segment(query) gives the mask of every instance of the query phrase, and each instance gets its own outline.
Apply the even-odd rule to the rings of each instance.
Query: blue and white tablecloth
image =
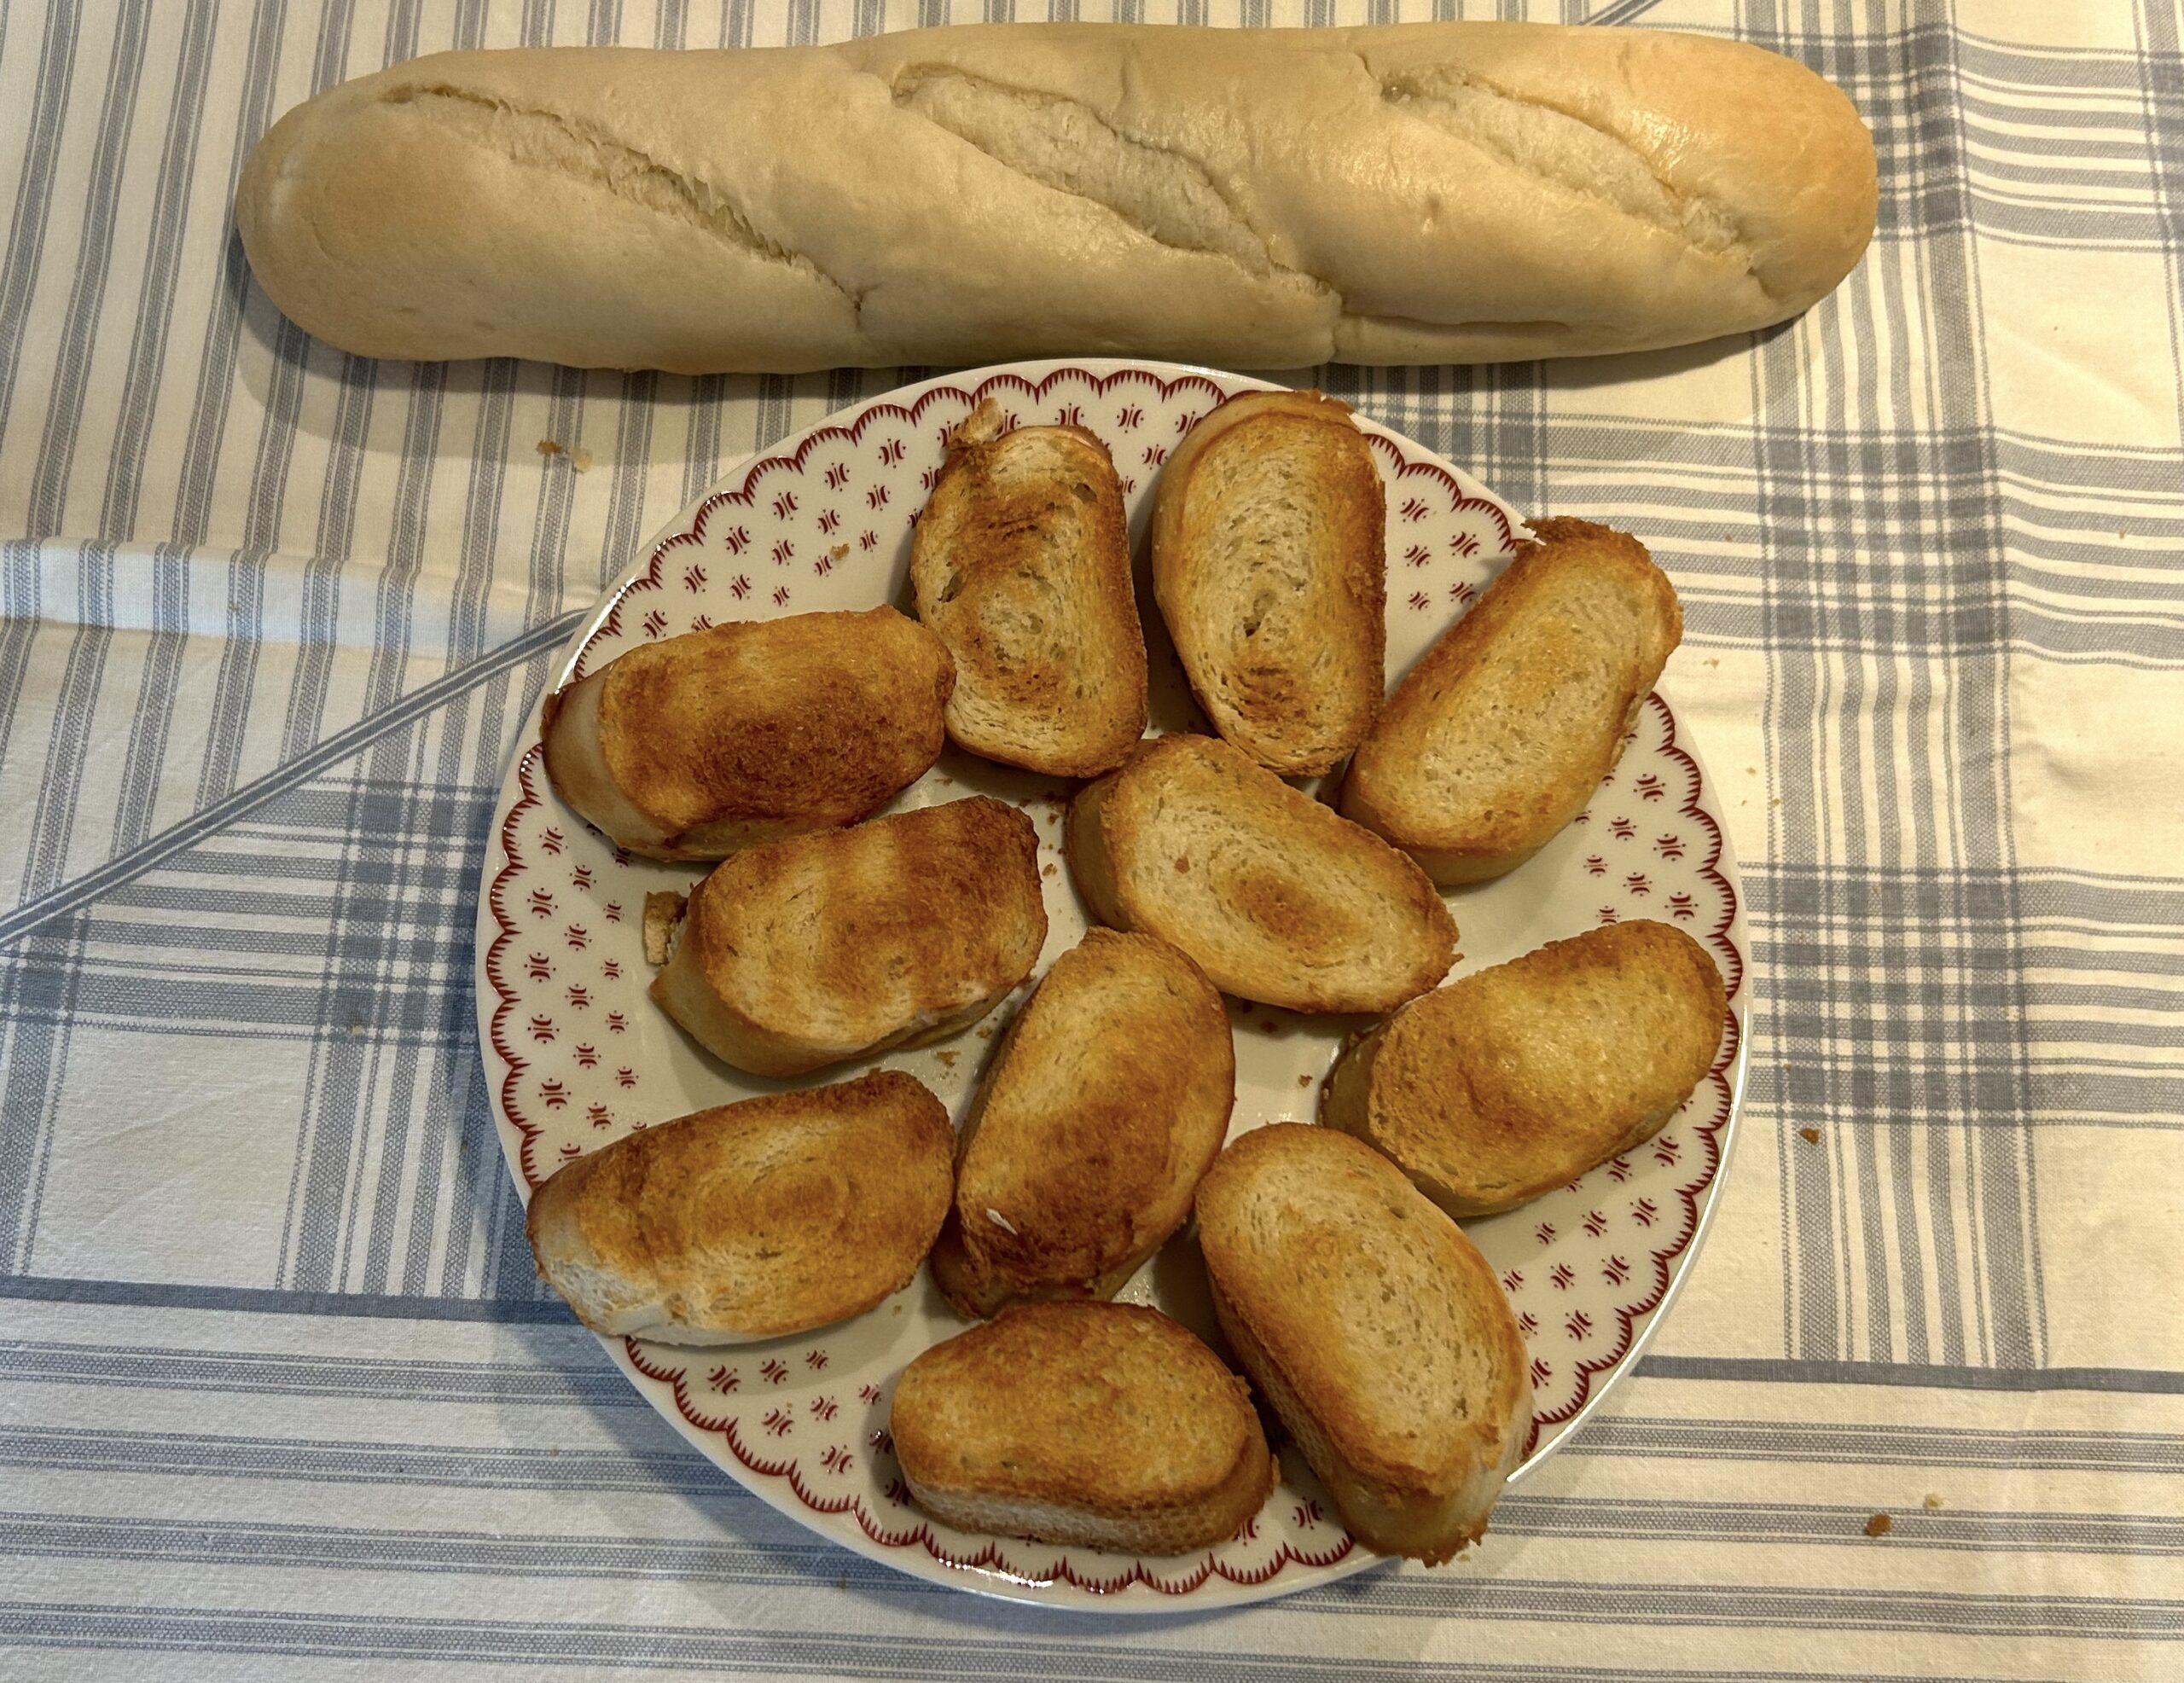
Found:
[[[1332,1679],[2158,1679],[2184,1668],[2184,26],[2175,0],[1613,0],[1600,19],[1730,32],[1803,58],[1850,90],[1881,152],[1879,236],[1850,281],[1798,324],[1730,345],[1543,368],[1301,372],[1467,465],[1525,509],[1592,514],[1644,534],[1682,589],[1689,632],[1666,681],[1723,785],[1761,965],[1744,1136],[1707,1251],[1641,1371],[1560,1455],[1503,1505],[1477,1558],[1439,1572],[1390,1568],[1241,1614],[1114,1623],[946,1595],[820,1543],[729,1483],[655,1419],[534,1279],[487,1112],[473,1024],[470,894],[489,809],[516,729],[578,613],[651,531],[736,458],[896,378],[708,379],[360,362],[305,339],[252,285],[229,210],[245,149],[287,106],[343,78],[456,44],[781,44],[948,20],[944,1],[15,0],[0,13],[0,1674],[29,1679],[653,1674],[698,1668],[781,1676]],[[1119,0],[1115,15],[1256,25],[1456,15],[1436,2]],[[956,18],[1045,15],[994,0]]]

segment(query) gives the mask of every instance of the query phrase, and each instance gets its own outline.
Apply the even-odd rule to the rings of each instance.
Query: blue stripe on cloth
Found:
[[[478,661],[419,688],[382,711],[328,737],[278,768],[126,853],[0,918],[0,946],[83,908],[113,886],[131,879],[241,816],[356,754],[381,738],[403,729],[489,677],[557,648],[589,614],[590,609],[574,610],[543,623]]]

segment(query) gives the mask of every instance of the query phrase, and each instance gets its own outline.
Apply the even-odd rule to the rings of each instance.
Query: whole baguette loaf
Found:
[[[429,56],[338,86],[286,114],[251,154],[237,191],[236,223],[260,286],[299,325],[345,351],[384,357],[530,357],[581,366],[787,372],[844,365],[959,364],[1055,353],[1125,352],[1234,366],[1482,362],[1648,349],[1757,328],[1799,313],[1847,275],[1872,235],[1877,196],[1871,137],[1842,93],[1791,60],[1728,40],[1649,31],[1469,22],[1270,31],[1031,23],[916,31],[817,47],[677,52],[578,48],[456,52]]]
[[[1031,820],[1002,801],[978,797],[873,820],[845,831],[804,836],[738,853],[694,890],[669,957],[651,986],[653,998],[703,1046],[740,1070],[787,1077],[894,1047],[920,1045],[973,1024],[1031,971],[1047,931]]]
[[[1248,1376],[1282,1419],[1355,1535],[1369,1547],[1438,1564],[1477,1540],[1531,1436],[1532,1390],[1524,1338],[1493,1268],[1456,1225],[1426,1200],[1385,1157],[1347,1135],[1322,1128],[1277,1123],[1246,1133],[1226,1148],[1200,1186],[1195,1204],[1200,1241],[1220,1326]]]
[[[1246,1385],[1188,1330],[1150,1308],[1079,1302],[1025,1304],[926,1350],[908,1366],[896,1388],[888,1423],[904,1480],[918,1506],[950,1525],[1121,1552],[1175,1554],[1224,1541],[1268,1497],[1275,1471]]]
[[[961,1132],[955,1202],[932,1256],[934,1278],[950,1303],[966,1315],[990,1315],[1014,1300],[1112,1296],[1188,1218],[1196,1186],[1223,1144],[1235,1097],[1235,1052],[1227,1012],[1213,984],[1183,952],[1153,937],[1095,928],[1054,964],[1011,1025]]]
[[[953,1140],[945,1108],[920,1082],[901,1072],[879,1071],[845,1084],[755,1098],[647,1128],[563,1165],[533,1193],[526,1222],[538,1270],[593,1331],[687,1344],[726,1344],[787,1334],[832,1323],[874,1306],[910,1280],[939,1228],[948,1203]]]
[[[1323,1087],[1319,1118],[1380,1148],[1451,1216],[1466,1219],[1513,1209],[1658,1134],[1710,1070],[1720,1042],[1728,1002],[1720,972],[1703,949],[1683,932],[1656,921],[1633,920],[1600,927],[1473,974],[1414,1001],[1344,1050]]]
[[[852,823],[871,814],[930,769],[944,745],[944,711],[956,678],[950,654],[934,634],[887,606],[861,612],[821,612],[726,624],[634,647],[549,699],[543,725],[544,762],[555,788],[580,815],[628,850],[669,860],[716,859],[744,847]]]

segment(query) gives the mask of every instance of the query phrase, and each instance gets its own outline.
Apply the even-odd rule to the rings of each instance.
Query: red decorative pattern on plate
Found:
[[[1659,696],[1644,710],[1623,759],[1570,830],[1510,879],[1451,897],[1462,935],[1460,974],[1606,920],[1650,916],[1691,931],[1716,954],[1732,1005],[1715,1071],[1658,1139],[1520,1210],[1467,1225],[1501,1274],[1531,1351],[1537,1403],[1529,1467],[1554,1448],[1625,1367],[1673,1288],[1705,1218],[1728,1143],[1740,1065],[1745,957],[1734,874],[1698,763]],[[1370,1564],[1292,1451],[1275,1496],[1232,1540],[1194,1558],[1141,1559],[961,1533],[912,1508],[892,1457],[885,1401],[906,1361],[959,1324],[922,1277],[868,1316],[799,1338],[709,1350],[607,1340],[618,1364],[688,1438],[764,1499],[844,1545],[927,1576],[1025,1599],[1126,1610],[1250,1599],[1339,1576]],[[859,406],[735,470],[656,541],[575,643],[562,682],[637,643],[736,618],[899,601],[910,531],[953,426],[991,395],[1014,424],[1081,424],[1105,438],[1121,467],[1147,475],[1130,499],[1141,531],[1153,476],[1173,441],[1224,396],[1258,383],[1187,370],[1101,363],[1028,366],[940,380]],[[629,1130],[759,1089],[693,1049],[647,999],[640,913],[645,891],[688,886],[700,871],[630,858],[564,810],[544,781],[534,717],[510,771],[485,862],[479,918],[481,1027],[503,1145],[525,1194],[562,1163]],[[1521,531],[1507,509],[1460,472],[1366,420],[1365,430],[1389,487],[1389,673],[1400,674],[1488,584]],[[1310,1116],[1336,1038],[1313,1019],[1238,1004],[1239,1128]],[[1023,803],[1039,827],[1051,929],[1045,960],[1074,944],[1085,924],[1059,851],[1063,786],[950,754],[904,804],[991,792]],[[1006,1009],[973,1036],[878,1061],[918,1075],[960,1114],[981,1053]],[[1156,1263],[1125,1291],[1211,1332],[1203,1297]],[[1183,728],[1192,716],[1176,666],[1152,625],[1155,728]]]

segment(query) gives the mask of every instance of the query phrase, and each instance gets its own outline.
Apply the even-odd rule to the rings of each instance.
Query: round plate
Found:
[[[1726,976],[1733,1012],[1713,1072],[1658,1137],[1518,1211],[1467,1225],[1505,1285],[1529,1343],[1536,1404],[1534,1442],[1519,1478],[1554,1448],[1633,1361],[1690,1259],[1716,1193],[1740,1088],[1745,943],[1734,869],[1701,766],[1666,701],[1653,696],[1616,770],[1565,834],[1509,877],[1448,897],[1461,932],[1457,975],[1618,918],[1671,921],[1705,943]],[[890,1450],[887,1399],[906,1362],[962,1326],[922,1270],[910,1285],[866,1315],[805,1336],[708,1351],[608,1339],[614,1360],[665,1416],[733,1477],[823,1536],[928,1580],[1025,1600],[1133,1612],[1240,1603],[1324,1582],[1372,1564],[1292,1448],[1270,1500],[1232,1541],[1192,1556],[1141,1558],[967,1533],[932,1522],[909,1503]],[[848,409],[735,468],[651,544],[574,640],[557,688],[636,645],[724,621],[892,603],[907,610],[909,539],[954,427],[988,395],[1017,423],[1081,424],[1111,447],[1140,541],[1161,461],[1193,423],[1225,397],[1265,383],[1176,366],[1096,360],[1017,364],[935,379]],[[562,1163],[645,1125],[786,1085],[731,1071],[698,1049],[648,1000],[640,925],[647,891],[688,888],[702,868],[659,864],[619,852],[561,804],[543,776],[534,711],[506,779],[482,867],[477,948],[481,1031],[501,1142],[524,1196]],[[1388,488],[1388,678],[1397,679],[1493,577],[1523,531],[1512,511],[1458,468],[1361,416]],[[1321,1079],[1356,1018],[1313,1018],[1231,1001],[1238,1051],[1234,1133],[1279,1119],[1311,1120]],[[1037,825],[1050,927],[1039,969],[1079,941],[1087,922],[1059,849],[1068,785],[950,752],[897,804],[912,807],[985,792],[1020,803]],[[1013,1001],[951,1042],[875,1060],[918,1076],[960,1117]],[[1186,1234],[1146,1266],[1124,1291],[1217,1340],[1194,1244]],[[1154,731],[1194,725],[1180,670],[1145,591]],[[816,1073],[801,1085],[846,1079],[868,1065]]]

